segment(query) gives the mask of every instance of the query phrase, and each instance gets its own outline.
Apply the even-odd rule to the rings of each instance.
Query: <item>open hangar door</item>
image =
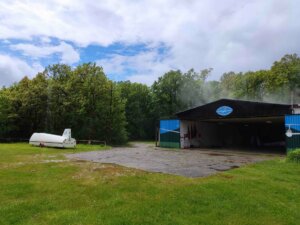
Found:
[[[189,121],[185,120],[181,121],[181,148],[218,148],[233,149],[256,150],[270,151],[284,153],[285,151],[285,132],[284,117],[271,117],[267,118],[254,118],[232,119],[213,120],[201,121]]]

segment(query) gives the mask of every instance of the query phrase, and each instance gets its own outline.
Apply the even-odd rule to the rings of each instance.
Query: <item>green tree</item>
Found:
[[[181,71],[170,71],[166,73],[161,77],[158,78],[158,81],[155,81],[152,87],[154,102],[154,107],[158,113],[158,117],[172,117],[175,113],[186,109],[192,107],[205,103],[208,98],[207,94],[210,92],[205,90],[206,80],[211,73],[212,69],[206,69],[199,72],[201,73],[196,72],[192,69],[183,74]]]
[[[105,140],[111,143],[123,143],[127,141],[125,109],[125,102],[121,99],[121,95],[120,91],[115,83],[108,80],[104,73],[102,68],[92,63],[88,63],[79,66],[75,69],[70,83],[69,88],[73,90],[71,99],[76,107],[73,111],[71,110],[71,120],[75,126],[80,137],[82,137],[90,139]]]
[[[206,102],[208,102],[206,101],[212,97],[207,95],[209,91],[209,90],[205,89],[206,84],[207,86],[206,80],[210,74],[212,70],[211,68],[209,69],[205,69],[201,71],[200,70],[200,74],[192,69],[188,71],[182,75],[182,81],[180,85],[180,93],[179,97],[181,104],[181,110],[197,106]]]
[[[173,115],[176,111],[182,110],[183,107],[182,102],[179,97],[180,93],[180,89],[182,84],[183,78],[182,72],[178,70],[176,71],[170,71],[166,73],[161,77],[158,78],[158,82],[156,80],[152,86],[153,95],[155,104],[155,109],[159,117],[169,117]]]
[[[251,72],[247,72],[243,74],[239,74],[236,78],[236,80],[233,87],[234,87],[233,96],[236,98],[249,100],[253,100],[262,101],[266,93],[265,89],[265,85],[267,77],[269,72],[265,70],[259,70],[261,71]]]
[[[283,101],[287,102],[290,101],[293,96],[295,101],[299,101],[300,100],[299,96],[300,92],[299,93],[300,81],[300,58],[295,54],[290,55],[286,55],[279,61],[275,61],[272,67],[271,66],[270,74],[266,82],[266,88],[268,92],[273,94]]]
[[[69,100],[72,99],[67,89],[67,85],[72,75],[71,67],[63,64],[56,64],[50,66],[46,68],[43,74],[49,78],[49,82],[48,86],[46,90],[48,98],[46,103],[46,131],[53,133],[60,133],[67,127],[72,126],[67,122],[69,122],[68,117],[70,103]]]
[[[122,99],[126,100],[126,104],[125,108],[126,114],[127,124],[126,128],[128,132],[129,138],[132,140],[144,140],[153,138],[155,130],[155,117],[152,110],[153,105],[152,102],[152,96],[151,91],[149,87],[145,85],[137,83],[131,83],[129,80],[124,82],[119,82],[118,85],[121,90],[121,95]]]
[[[267,86],[270,90],[274,89],[288,85],[290,89],[300,88],[300,58],[296,55],[298,54],[293,54],[291,55],[285,55],[280,61],[276,61],[274,62],[272,67],[271,68],[271,73],[269,79],[268,86]]]
[[[225,73],[221,76],[220,81],[221,96],[231,98],[235,97],[236,83],[241,75],[243,74],[239,73],[236,73],[232,71],[231,72]]]
[[[3,87],[0,91],[0,137],[3,137],[1,138],[12,136],[12,132],[16,130],[15,124],[14,122],[16,115],[13,111],[12,101],[10,97],[10,89],[4,88]]]

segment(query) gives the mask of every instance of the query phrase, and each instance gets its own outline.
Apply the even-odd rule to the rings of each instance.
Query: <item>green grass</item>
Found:
[[[71,152],[75,150],[67,150],[40,148],[32,147],[26,144],[0,144],[0,224],[42,224],[104,224],[115,225],[138,224],[167,224],[171,225],[184,224],[192,225],[197,224],[246,224],[299,224],[300,218],[300,165],[295,163],[287,163],[281,159],[263,162],[221,173],[210,177],[194,179],[156,173],[149,173],[118,166],[79,161],[50,162],[46,163],[46,159],[58,158],[63,159],[62,153]],[[75,151],[87,151],[90,146],[79,146]]]
[[[17,163],[24,163],[24,161],[37,161],[43,158],[53,158],[51,157],[60,158],[64,158],[63,154],[69,153],[73,153],[89,151],[101,150],[111,148],[108,146],[104,147],[99,145],[93,145],[77,144],[76,148],[63,149],[55,148],[40,147],[32,146],[26,143],[16,143],[12,144],[0,144],[0,162],[8,163],[6,162]]]
[[[288,152],[287,160],[290,162],[300,163],[300,149],[296,149],[296,150]]]

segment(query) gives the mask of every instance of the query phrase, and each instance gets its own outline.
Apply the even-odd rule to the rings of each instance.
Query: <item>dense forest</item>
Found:
[[[274,62],[270,69],[264,70],[244,72],[228,72],[223,74],[218,82],[209,79],[212,69],[207,69],[197,72],[192,69],[186,72],[178,71],[170,71],[164,74],[155,81],[151,87],[138,83],[133,83],[129,81],[117,82],[108,79],[102,68],[93,63],[82,64],[74,68],[61,64],[51,65],[31,79],[25,76],[21,81],[8,87],[1,87],[0,92],[0,138],[29,138],[33,132],[46,132],[60,134],[66,128],[72,128],[72,135],[78,139],[90,139],[105,140],[109,143],[115,144],[124,143],[128,140],[145,140],[154,138],[155,128],[160,118],[172,118],[176,112],[222,98],[228,98],[286,103],[300,101],[299,91],[300,83],[300,58],[295,54],[286,55],[278,61]]]

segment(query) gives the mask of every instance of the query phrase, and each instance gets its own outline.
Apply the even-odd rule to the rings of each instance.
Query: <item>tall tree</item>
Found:
[[[279,60],[280,61],[275,61],[270,71],[270,75],[267,80],[266,85],[268,92],[275,94],[283,101],[291,101],[291,98],[296,98],[293,100],[300,101],[300,96],[299,98],[300,92],[299,90],[300,86],[300,58],[295,53],[290,55],[286,55]]]
[[[181,72],[182,71],[176,70],[178,71],[170,71],[166,73],[161,77],[158,78],[158,82],[156,80],[152,86],[152,90],[154,95],[154,99],[157,113],[161,117],[168,117],[172,115],[183,108],[182,103],[182,102],[179,98],[180,92],[180,88],[183,80],[183,76]]]
[[[13,136],[13,132],[17,129],[15,125],[15,123],[16,113],[14,113],[13,108],[13,102],[12,104],[10,89],[5,88],[1,88],[3,89],[0,89],[0,138],[2,137],[6,137]]]
[[[48,95],[47,104],[46,123],[47,127],[47,131],[54,133],[61,133],[64,129],[64,128],[68,127],[68,123],[67,116],[69,112],[68,108],[70,96],[67,90],[67,84],[72,74],[71,67],[63,64],[56,64],[45,68],[44,75],[49,78],[49,83],[47,89],[47,97]]]
[[[145,85],[137,83],[131,83],[129,80],[124,82],[119,82],[118,85],[121,89],[121,95],[122,99],[126,100],[125,110],[126,112],[127,126],[126,126],[130,140],[144,140],[153,138],[155,127],[154,128],[155,123],[155,119],[152,108],[153,108],[151,91],[149,87]]]

